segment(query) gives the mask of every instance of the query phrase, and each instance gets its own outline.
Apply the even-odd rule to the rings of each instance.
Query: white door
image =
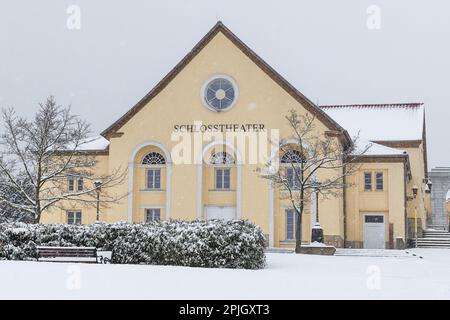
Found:
[[[231,220],[236,219],[236,207],[228,206],[207,206],[206,209],[206,220],[215,219]]]
[[[379,215],[372,214],[370,215],[364,215],[364,248],[369,249],[385,249],[385,228],[384,215]]]

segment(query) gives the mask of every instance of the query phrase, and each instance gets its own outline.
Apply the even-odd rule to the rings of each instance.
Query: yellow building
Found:
[[[361,141],[371,141],[371,147],[365,155],[358,157],[359,169],[354,175],[347,177],[349,186],[341,191],[342,196],[319,200],[318,209],[311,200],[303,217],[303,242],[309,243],[318,210],[326,241],[339,247],[402,248],[414,234],[416,221],[418,233],[425,226],[427,213],[425,209],[426,147],[423,104],[358,105],[317,107],[219,22],[205,36],[158,84],[124,115],[84,147],[84,152],[98,157],[98,172],[111,172],[119,168],[127,168],[127,181],[115,187],[111,192],[125,195],[122,200],[101,211],[100,220],[109,222],[126,221],[137,223],[155,219],[248,219],[258,224],[266,235],[269,247],[293,247],[294,216],[288,202],[281,199],[279,192],[256,171],[262,164],[252,158],[254,144],[248,143],[242,147],[237,141],[222,138],[225,133],[238,133],[250,140],[256,136],[259,143],[266,142],[260,149],[271,155],[271,145],[266,143],[274,131],[278,134],[281,142],[295,150],[295,142],[290,139],[291,131],[284,117],[292,108],[315,116],[314,134],[332,139],[344,148],[351,142],[350,137],[361,131]],[[62,207],[53,209],[42,216],[43,223],[93,223],[96,219],[96,209],[66,202]],[[184,149],[179,146],[186,135],[193,139],[184,142]],[[71,188],[78,188],[77,181],[70,181]]]

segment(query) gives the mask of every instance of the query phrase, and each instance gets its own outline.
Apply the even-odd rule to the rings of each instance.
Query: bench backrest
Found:
[[[89,247],[37,247],[37,252],[40,257],[97,257],[97,249]]]

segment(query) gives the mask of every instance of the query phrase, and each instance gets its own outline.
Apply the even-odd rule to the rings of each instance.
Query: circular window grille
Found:
[[[207,83],[203,93],[206,105],[216,111],[222,111],[226,109],[230,108],[235,101],[237,93],[237,89],[231,80],[221,76],[215,78]]]
[[[165,164],[165,160],[163,156],[159,153],[155,152],[151,152],[147,154],[143,157],[142,164],[147,165],[154,165]]]

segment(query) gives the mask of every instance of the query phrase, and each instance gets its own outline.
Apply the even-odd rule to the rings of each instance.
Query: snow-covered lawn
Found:
[[[398,299],[422,298],[427,299],[450,299],[450,250],[440,249],[414,249],[423,259],[409,255],[405,257],[318,256],[275,253],[267,253],[267,267],[262,270],[238,270],[136,265],[98,265],[34,262],[0,261],[0,299],[24,298],[29,299],[82,299],[102,298],[107,299]]]

